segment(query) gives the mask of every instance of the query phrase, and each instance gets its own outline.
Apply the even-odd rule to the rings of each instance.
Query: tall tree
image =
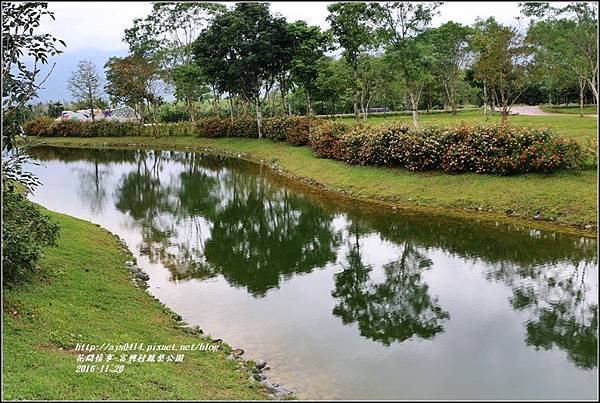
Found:
[[[292,78],[295,83],[301,86],[306,94],[307,106],[307,116],[313,115],[312,98],[317,90],[316,83],[319,74],[318,65],[319,60],[323,57],[324,53],[331,48],[331,36],[327,33],[322,32],[318,26],[309,26],[303,21],[298,21],[289,25],[288,29],[292,37],[293,55],[291,63],[291,68]]]
[[[473,67],[476,79],[483,82],[501,108],[502,121],[506,121],[511,107],[527,87],[527,67],[530,48],[524,44],[522,36],[514,28],[500,24],[492,17],[486,20],[478,20],[475,26],[477,30],[472,44],[478,53]]]
[[[375,17],[379,27],[378,31],[385,45],[390,65],[397,68],[404,80],[407,93],[413,113],[413,126],[418,126],[418,109],[421,96],[426,82],[430,81],[430,70],[431,64],[430,47],[421,35],[429,25],[438,8],[443,3],[439,2],[425,2],[421,3],[409,2],[387,2],[376,5],[377,11]]]
[[[171,85],[175,87],[175,95],[185,102],[191,121],[195,118],[194,101],[199,99],[196,87],[204,87],[203,76],[193,65],[193,52],[192,45],[199,32],[208,27],[215,16],[225,11],[226,7],[222,4],[199,2],[156,2],[148,16],[143,19],[135,19],[132,27],[125,30],[125,41],[129,44],[130,50],[133,54],[152,59],[164,70],[163,78]]]
[[[79,62],[76,70],[72,72],[67,84],[69,89],[76,100],[83,101],[89,106],[92,121],[95,121],[94,112],[94,100],[100,98],[102,91],[102,79],[94,63],[90,60],[83,60]]]
[[[560,72],[567,70],[577,78],[579,87],[581,114],[583,114],[584,93],[586,85],[591,90],[597,104],[598,102],[598,93],[597,86],[598,80],[597,19],[598,12],[597,3],[581,2],[575,2],[562,7],[554,7],[547,3],[521,3],[521,10],[524,15],[533,17],[527,35],[527,40],[534,48],[536,61],[549,67],[549,73]]]
[[[262,139],[262,106],[277,78],[290,62],[289,39],[286,20],[282,17],[275,17],[270,14],[268,3],[237,3],[235,8],[216,17],[212,25],[201,33],[194,45],[194,50],[197,63],[202,66],[210,80],[220,91],[238,95],[254,106],[259,135]]]
[[[447,104],[450,106],[454,115],[457,111],[456,106],[458,85],[470,56],[468,47],[470,38],[472,31],[469,27],[450,21],[437,28],[428,30],[426,36],[432,48],[432,60],[433,74],[437,80],[442,85]]]
[[[173,68],[171,75],[175,90],[174,94],[177,100],[184,101],[190,114],[190,120],[194,123],[196,112],[193,103],[205,99],[210,90],[204,83],[206,78],[200,66],[196,65],[180,65]]]
[[[367,119],[370,105],[377,94],[381,92],[383,88],[392,76],[390,71],[384,60],[370,55],[364,55],[359,58],[358,64],[357,79],[356,85],[359,87],[359,102],[363,120]]]
[[[353,74],[345,59],[336,60],[329,57],[323,57],[317,64],[318,76],[315,82],[315,100],[319,101],[324,107],[324,111],[329,113],[333,116],[337,111],[338,104],[346,98],[353,99],[354,93],[354,87],[352,83]]]
[[[353,74],[353,82],[354,86],[353,97],[353,102],[355,118],[358,119],[360,92],[360,87],[358,84],[359,60],[362,55],[377,45],[377,39],[375,33],[375,26],[373,22],[375,17],[376,4],[361,2],[341,2],[339,3],[334,3],[328,6],[329,15],[327,19],[331,26],[331,31],[335,39],[343,50],[342,55],[350,67]]]
[[[139,111],[141,111],[145,108],[151,115],[154,134],[158,138],[159,132],[156,123],[156,116],[158,107],[162,100],[163,82],[160,75],[160,68],[156,62],[140,56],[131,55],[123,58],[115,57],[110,58],[105,65],[107,81],[106,90],[113,102],[118,103],[122,102],[130,106]]]
[[[39,32],[40,21],[45,17],[54,18],[53,12],[48,11],[48,4],[40,2],[2,2],[1,8],[2,14],[2,151],[13,152],[17,147],[15,143],[16,137],[22,133],[21,124],[23,123],[22,112],[26,104],[32,99],[37,96],[37,92],[53,71],[54,63],[45,76],[41,76],[41,66],[49,63],[49,57],[63,53],[58,44],[66,46],[64,41],[58,39],[49,34]],[[6,179],[19,181],[27,188],[33,187],[37,182],[34,176],[22,168],[22,164],[28,159],[22,148],[16,152],[2,159],[2,172],[3,184],[10,183]],[[33,62],[33,67],[25,61],[28,56]]]

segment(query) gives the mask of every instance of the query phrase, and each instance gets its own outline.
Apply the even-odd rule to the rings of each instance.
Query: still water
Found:
[[[50,209],[95,222],[124,238],[140,264],[150,274],[149,291],[191,323],[237,347],[245,348],[247,359],[263,358],[270,364],[269,379],[296,391],[302,399],[594,399],[597,394],[597,241],[501,224],[493,224],[353,205],[285,181],[258,165],[238,160],[181,152],[38,148],[32,151],[42,164],[33,168],[43,183],[31,198]]]

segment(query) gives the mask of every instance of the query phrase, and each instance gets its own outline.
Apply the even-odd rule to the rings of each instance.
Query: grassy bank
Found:
[[[123,264],[130,256],[110,233],[85,221],[50,212],[51,217],[61,225],[61,235],[58,247],[48,249],[40,265],[46,273],[44,277],[18,289],[4,289],[3,316],[3,394],[5,399],[97,400],[106,399],[166,400],[175,399],[261,399],[265,397],[262,390],[248,381],[248,375],[235,370],[235,362],[225,360],[225,352],[186,351],[183,362],[143,363],[126,364],[123,373],[76,373],[78,352],[75,348],[77,343],[132,343],[182,345],[209,341],[180,328],[173,314],[143,290],[133,285]],[[81,364],[95,364],[97,369],[103,364],[85,362]]]
[[[509,123],[513,125],[524,126],[535,128],[545,127],[550,128],[557,134],[568,139],[573,139],[582,142],[595,139],[597,135],[597,119],[589,117],[569,116],[524,116],[520,115],[509,117]],[[479,124],[496,122],[500,122],[500,115],[496,114],[491,116],[486,120],[481,109],[476,111],[461,111],[454,115],[450,113],[420,114],[419,119],[420,126],[428,126],[432,125],[443,126],[457,125],[462,122],[470,124]],[[377,124],[389,121],[411,123],[413,117],[404,115],[405,116],[372,116],[364,123],[369,124]],[[344,118],[337,121],[352,123],[357,121],[353,118]]]
[[[594,236],[595,232],[583,230],[586,225],[596,226],[596,170],[562,171],[552,174],[530,174],[508,177],[473,174],[450,175],[438,172],[415,173],[404,170],[375,167],[355,166],[332,160],[314,158],[309,147],[296,147],[266,139],[222,138],[165,137],[161,138],[139,137],[111,137],[107,138],[44,138],[32,139],[37,143],[61,146],[139,148],[171,150],[207,150],[239,154],[249,159],[273,163],[287,174],[357,198],[365,198],[388,202],[403,208],[432,209],[441,209],[448,212],[474,212],[471,218],[485,216],[490,219],[506,219],[505,212],[509,209],[533,226],[540,226],[540,221],[533,221],[532,217],[539,211],[546,227],[567,232],[577,227],[577,232]]]

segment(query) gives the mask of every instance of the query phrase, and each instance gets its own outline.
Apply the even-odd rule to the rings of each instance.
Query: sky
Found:
[[[122,39],[125,28],[131,27],[135,18],[143,18],[150,12],[152,5],[148,2],[51,2],[48,7],[55,14],[55,21],[48,17],[40,23],[39,32],[49,33],[66,42],[67,46],[62,54],[53,59],[51,63],[56,62],[55,68],[39,95],[40,100],[71,100],[70,94],[66,87],[66,81],[79,60],[91,59],[100,70],[110,56],[123,56],[127,54],[128,48]],[[440,7],[440,13],[432,22],[432,26],[438,26],[450,20],[464,24],[472,24],[478,17],[483,18],[494,16],[499,22],[524,27],[528,22],[516,19],[519,15],[518,2],[447,2]],[[326,18],[328,14],[327,8],[328,2],[271,2],[271,11],[282,15],[289,21],[304,20],[313,25],[318,25],[324,29],[329,27]]]

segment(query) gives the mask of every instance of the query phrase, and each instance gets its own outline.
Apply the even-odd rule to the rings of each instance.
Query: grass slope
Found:
[[[135,342],[147,344],[190,344],[208,341],[179,328],[171,313],[144,291],[133,286],[122,263],[131,257],[119,245],[113,235],[90,223],[60,214],[48,212],[61,225],[61,236],[58,247],[48,248],[41,262],[46,277],[20,288],[4,290],[3,314],[3,398],[8,399],[138,399],[264,399],[263,390],[249,383],[247,374],[235,370],[235,362],[224,360],[225,352],[186,352],[183,362],[127,364],[122,374],[106,373],[75,373],[78,353],[74,349],[77,342],[97,344]]]
[[[105,138],[41,138],[32,140],[38,143],[62,146],[141,148],[171,150],[210,150],[240,153],[253,160],[272,162],[291,175],[316,182],[333,191],[343,191],[353,197],[388,201],[403,207],[418,206],[456,210],[467,209],[495,213],[499,219],[505,216],[505,211],[509,208],[522,217],[530,218],[539,210],[543,219],[550,220],[560,218],[551,224],[554,229],[565,230],[555,223],[579,226],[596,225],[596,170],[564,171],[551,174],[528,174],[510,177],[472,174],[451,175],[439,172],[416,173],[404,170],[375,167],[355,166],[332,160],[314,158],[309,147],[295,147],[288,144],[275,142],[268,139],[224,138],[215,139],[186,137],[163,137],[159,138],[141,137]]]

